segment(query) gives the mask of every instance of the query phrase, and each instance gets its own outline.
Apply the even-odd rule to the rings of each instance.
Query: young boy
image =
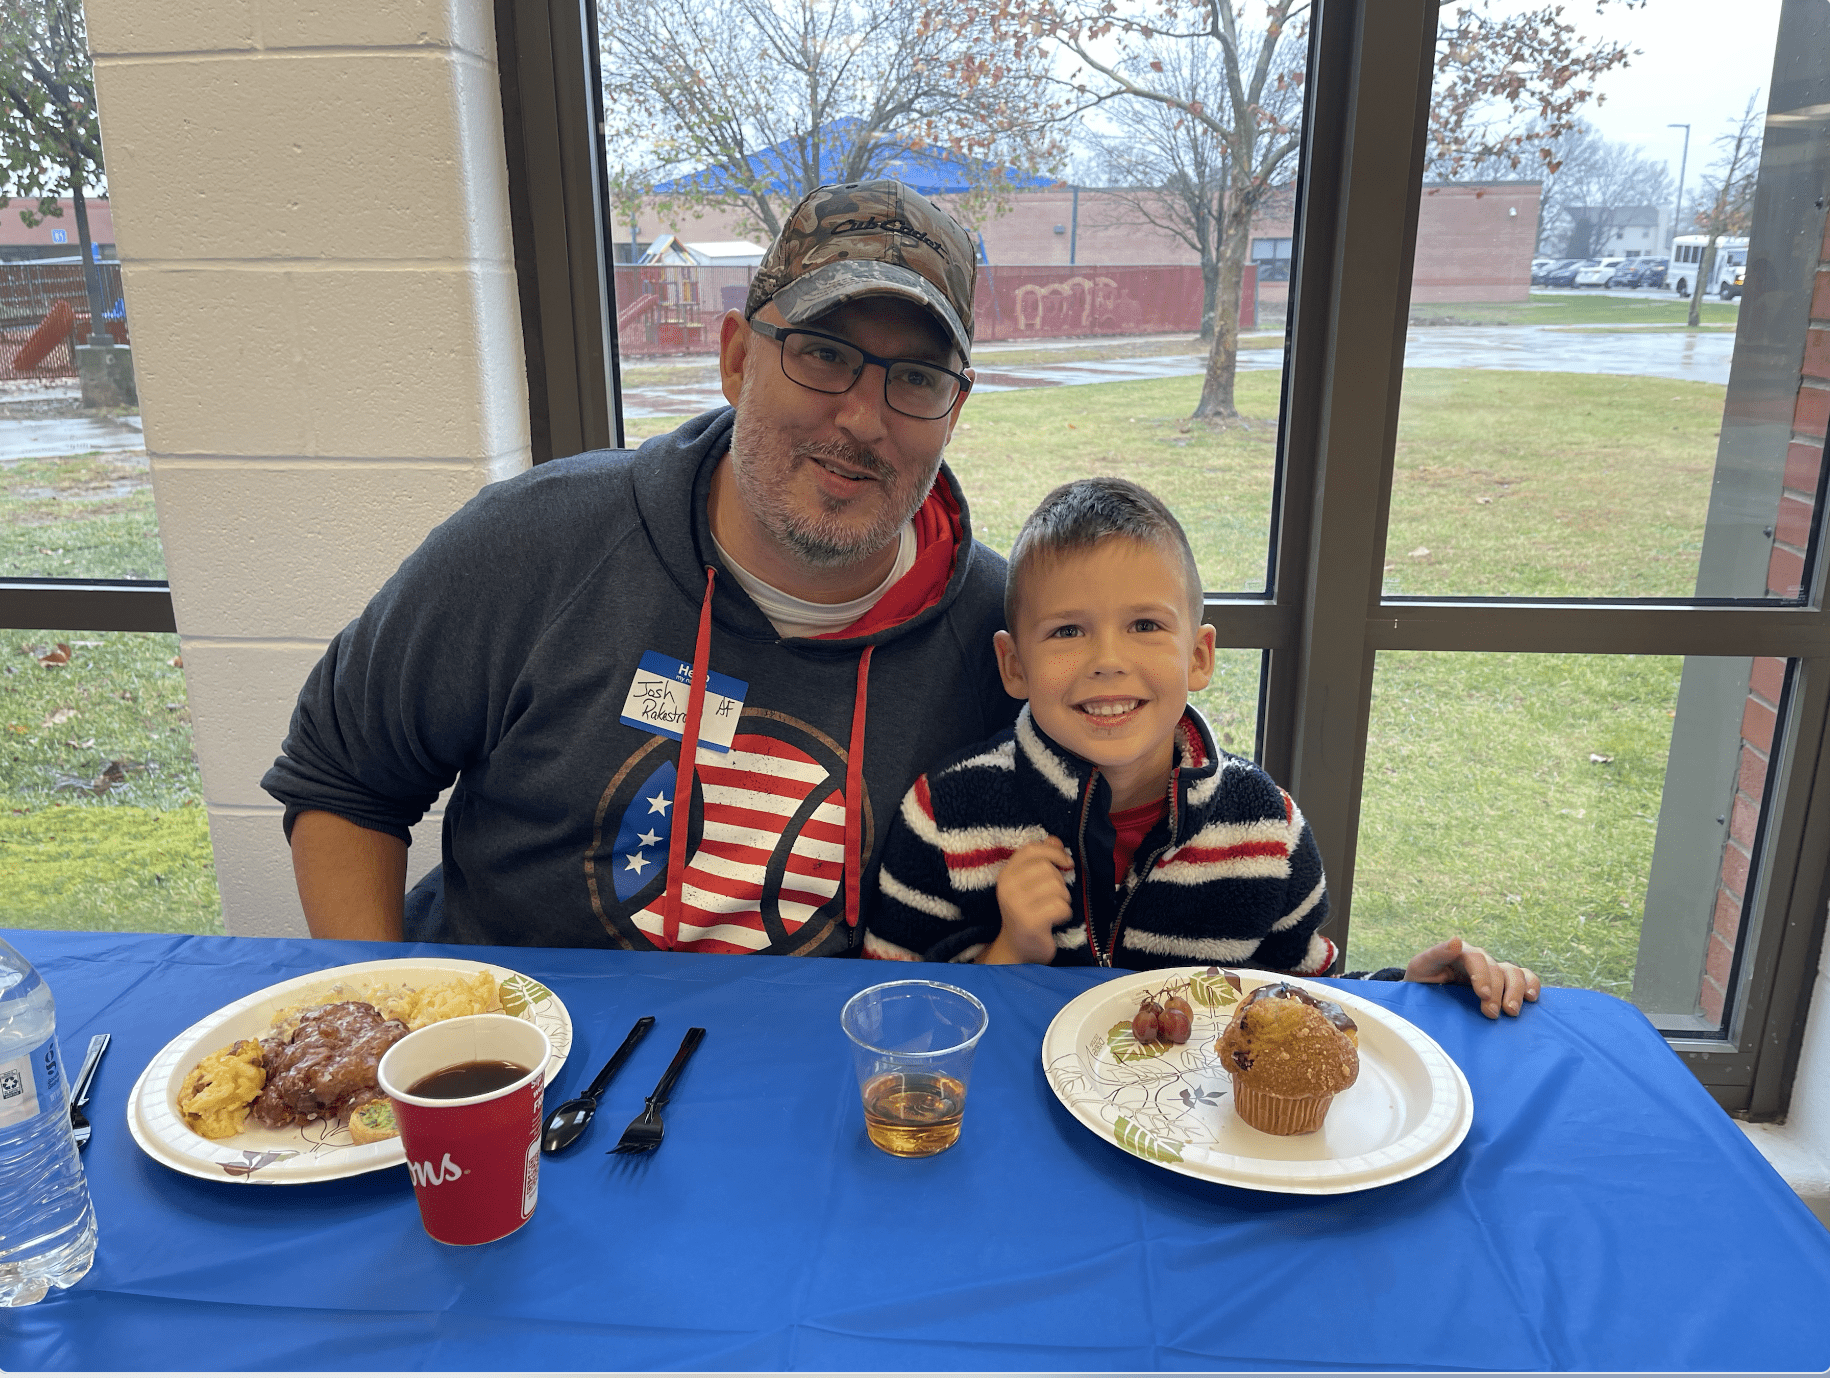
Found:
[[[1335,965],[1336,947],[1317,930],[1328,912],[1324,871],[1311,831],[1290,797],[1254,763],[1219,750],[1186,696],[1210,683],[1215,631],[1202,623],[1202,584],[1184,531],[1160,500],[1127,480],[1097,477],[1057,487],[1027,519],[1011,552],[998,660],[1006,692],[1028,702],[1014,727],[919,778],[892,821],[864,946],[866,956],[905,960],[1095,964],[1128,968],[1225,964],[1311,975],[1327,974]],[[1490,1017],[1537,997],[1537,977],[1451,939],[1412,960],[1409,979],[1472,983]]]

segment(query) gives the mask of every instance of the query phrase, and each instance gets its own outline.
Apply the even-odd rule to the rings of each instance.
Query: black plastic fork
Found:
[[[651,1095],[646,1100],[645,1108],[627,1127],[617,1144],[608,1152],[618,1154],[645,1154],[657,1148],[663,1139],[664,1127],[660,1114],[688,1060],[704,1038],[706,1030],[700,1026],[689,1029],[677,1053]]]

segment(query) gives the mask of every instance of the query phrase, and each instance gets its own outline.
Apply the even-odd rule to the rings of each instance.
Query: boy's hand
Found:
[[[1416,955],[1407,966],[1404,979],[1413,982],[1442,984],[1453,983],[1469,985],[1482,1000],[1482,1013],[1495,1020],[1502,1009],[1509,1015],[1518,1016],[1524,1001],[1538,1001],[1541,985],[1538,976],[1528,968],[1494,959],[1481,948],[1468,945],[1458,935]]]
[[[977,960],[990,964],[1026,962],[1049,964],[1056,954],[1053,926],[1073,915],[1065,875],[1073,873],[1074,863],[1061,841],[1051,835],[1044,842],[1030,843],[1016,849],[998,877],[996,891],[1002,922],[999,935]]]

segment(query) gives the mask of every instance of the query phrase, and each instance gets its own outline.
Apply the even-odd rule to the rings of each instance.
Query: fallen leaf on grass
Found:
[[[1608,755],[1596,753],[1591,753],[1589,757],[1590,763],[1605,764],[1612,763],[1614,759],[1613,755]]]
[[[172,657],[167,664],[175,668],[183,668],[183,664],[182,655]]]
[[[1476,499],[1477,504],[1488,505],[1493,502],[1493,497],[1480,497]]]
[[[53,650],[37,656],[39,664],[46,668],[53,668],[69,664],[71,658],[71,650],[68,644],[59,642]]]
[[[1409,552],[1410,558],[1422,558],[1430,556],[1429,548],[1421,546]]]
[[[76,709],[69,707],[60,707],[46,716],[40,726],[46,728],[62,724],[76,716]]]

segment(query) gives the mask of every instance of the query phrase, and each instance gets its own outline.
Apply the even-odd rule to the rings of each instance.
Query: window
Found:
[[[0,923],[19,926],[221,932],[221,917],[178,645],[133,382],[131,317],[115,252],[112,207],[101,162],[87,157],[78,186],[62,171],[13,185],[0,236],[0,627],[0,809]],[[53,70],[87,146],[100,147],[81,0],[40,0],[1,20]],[[46,153],[46,167],[70,166],[56,150],[61,125],[54,119],[29,134]]]
[[[1708,305],[1694,345],[1728,370],[1660,391],[1605,365],[1609,342],[1582,326],[1557,337],[1561,370],[1485,368],[1456,331],[1469,310],[1439,291],[1475,251],[1520,235],[1518,305],[1536,234],[1535,189],[1510,169],[1464,189],[1433,178],[1427,153],[1438,9],[1419,0],[1380,7],[1326,0],[1312,11],[1301,166],[1290,186],[1290,229],[1252,235],[1250,260],[1289,267],[1274,464],[1255,469],[1270,486],[1262,546],[1221,532],[1203,564],[1221,644],[1239,652],[1240,704],[1258,692],[1257,754],[1302,803],[1330,868],[1335,908],[1329,924],[1356,964],[1401,950],[1422,881],[1446,895],[1455,878],[1478,874],[1483,904],[1535,913],[1555,977],[1620,991],[1641,1002],[1723,1105],[1763,1117],[1783,1111],[1824,905],[1830,810],[1821,796],[1830,700],[1830,637],[1819,575],[1827,376],[1810,316],[1824,240],[1830,35],[1809,0],[1782,0],[1776,67],[1749,80],[1772,94],[1761,159],[1746,234],[1745,296]],[[1406,810],[1432,790],[1476,810],[1488,801],[1475,785],[1513,785],[1542,737],[1535,791],[1478,839],[1504,853],[1483,869],[1433,837],[1406,839]],[[1198,473],[1191,454],[1178,506],[1236,514],[1234,478]],[[1544,837],[1561,838],[1582,863],[1557,869],[1558,895],[1534,887]],[[1013,524],[1033,495],[1019,488],[975,510],[988,530]],[[1424,247],[1427,216],[1465,215],[1458,253]],[[1215,577],[1239,551],[1266,553],[1268,578]],[[1104,453],[1133,462],[1150,448],[1115,430]],[[1479,538],[1498,556],[1467,564],[1454,554]],[[1674,265],[1700,263],[1701,245],[1675,244]],[[560,196],[529,203],[549,216],[576,205]],[[649,241],[663,229],[644,220],[618,232]],[[1503,750],[1484,739],[1498,724],[1515,740]],[[631,371],[620,394],[626,406],[643,384]],[[1481,522],[1530,515],[1523,529]],[[606,305],[605,358],[617,349]],[[1657,416],[1657,435],[1629,417]],[[561,269],[539,261],[542,286]]]

